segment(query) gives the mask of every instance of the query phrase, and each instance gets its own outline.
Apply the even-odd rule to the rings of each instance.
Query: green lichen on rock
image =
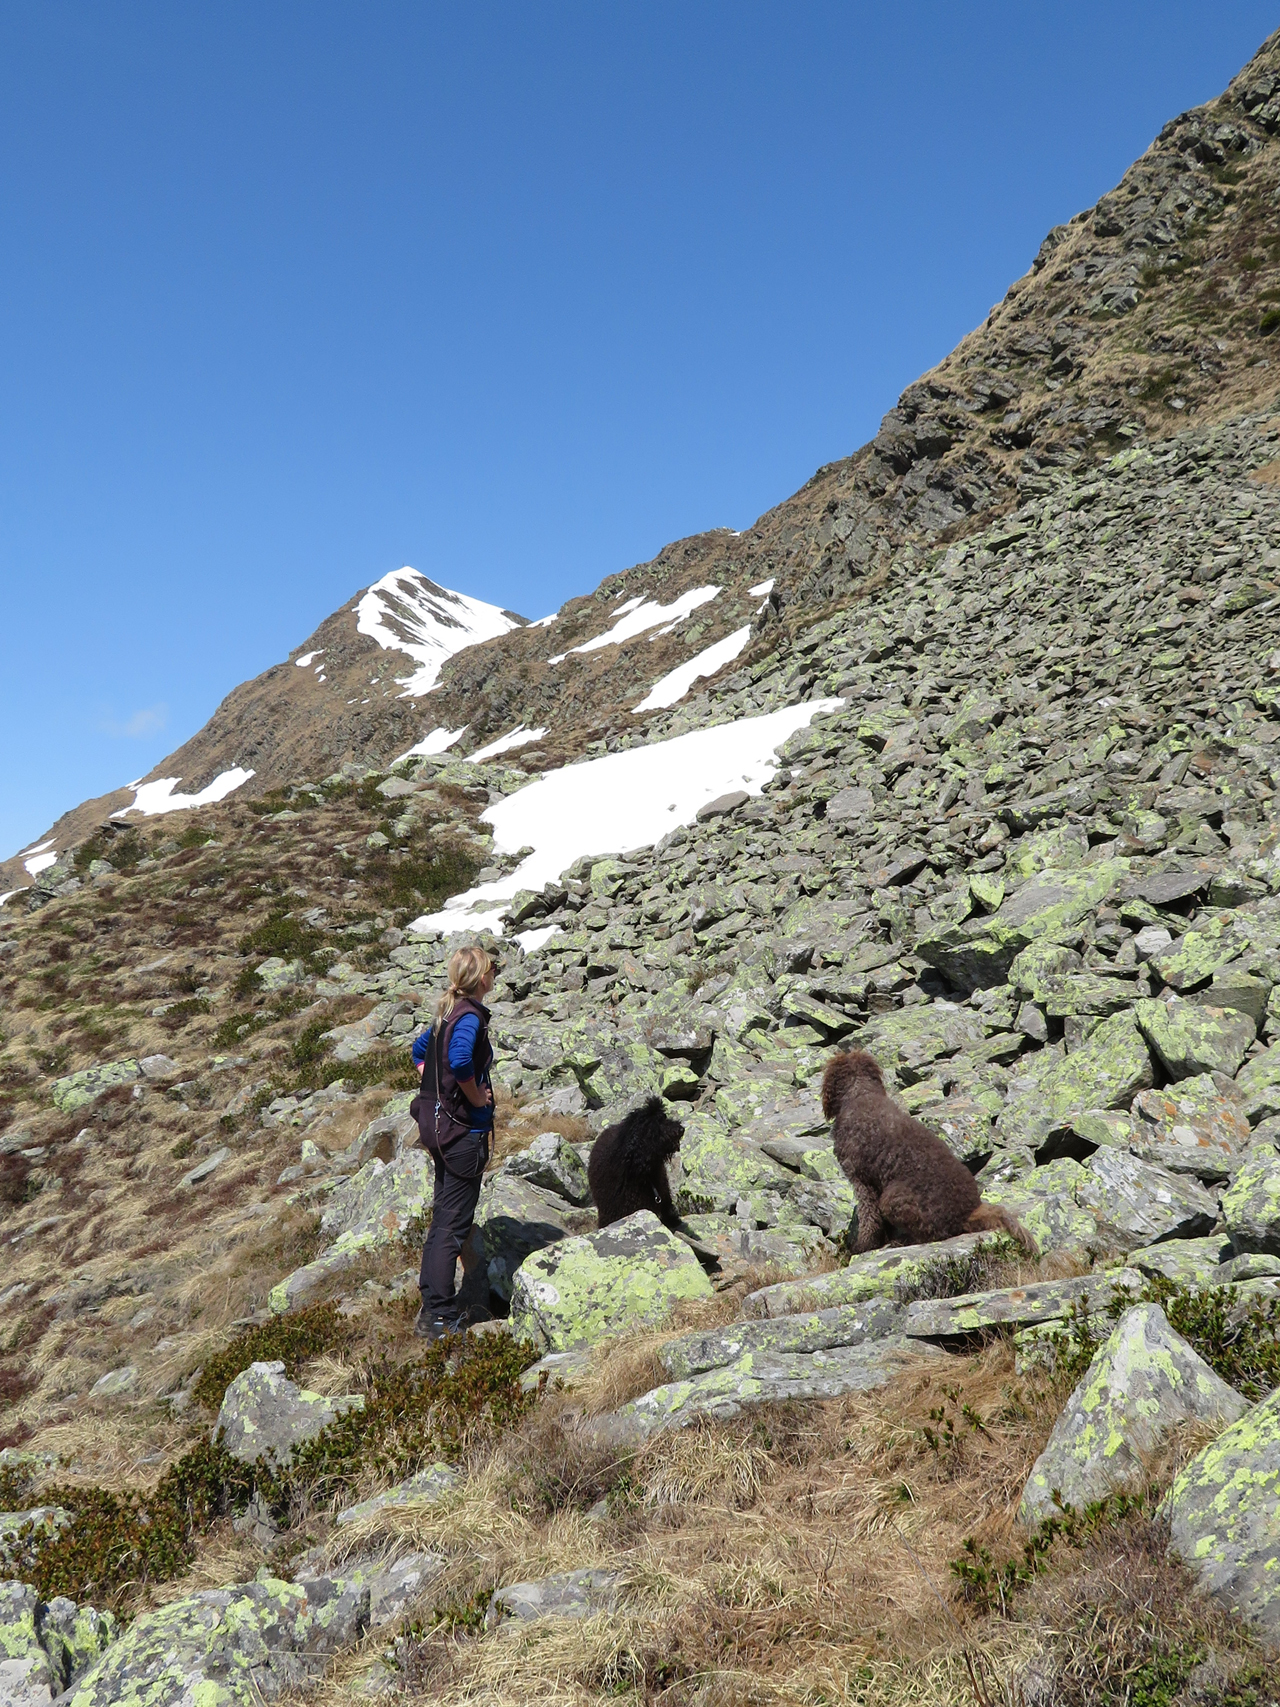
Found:
[[[1175,1080],[1216,1071],[1234,1077],[1256,1037],[1256,1025],[1250,1016],[1233,1008],[1213,1007],[1196,1002],[1143,1000],[1134,1009],[1138,1027],[1170,1076]]]
[[[267,1576],[259,1581],[193,1594],[136,1619],[70,1693],[65,1707],[162,1707],[170,1702],[188,1707],[253,1707],[322,1672],[333,1654],[357,1641],[369,1625],[369,1590],[330,1577],[295,1584]]]
[[[1060,1059],[1048,1057],[1024,1088],[1013,1094],[997,1125],[1005,1141],[1032,1145],[1058,1125],[1086,1110],[1127,1109],[1136,1093],[1154,1084],[1152,1061],[1130,1009],[1104,1019],[1075,1052]]]
[[[1222,1213],[1237,1253],[1262,1252],[1280,1255],[1280,1153],[1273,1144],[1262,1142],[1251,1152],[1222,1198]]]
[[[1236,1082],[1243,1097],[1243,1112],[1252,1125],[1280,1114],[1280,1042],[1274,1042],[1265,1051],[1246,1063],[1239,1073]]]
[[[667,1319],[678,1301],[711,1297],[712,1287],[691,1249],[664,1226],[651,1211],[640,1211],[593,1234],[570,1238],[533,1254],[517,1269],[512,1288],[511,1319],[514,1328],[544,1350],[568,1350],[592,1345],[634,1327],[655,1325]]]
[[[1145,1477],[1145,1458],[1180,1424],[1191,1422],[1235,1421],[1248,1410],[1248,1402],[1216,1374],[1170,1326],[1159,1304],[1145,1303],[1126,1312],[1098,1352],[1064,1408],[1046,1446],[1033,1467],[1019,1507],[1019,1521],[1031,1525],[1055,1511],[1054,1492],[1077,1509],[1116,1490],[1136,1491]]]
[[[956,1297],[918,1300],[909,1306],[902,1329],[910,1337],[945,1338],[968,1335],[996,1328],[1025,1328],[1065,1317],[1075,1306],[1093,1310],[1105,1306],[1120,1288],[1139,1285],[1139,1276],[1133,1270],[1123,1269],[1114,1272],[1032,1283],[1023,1286],[963,1294]]]
[[[31,1585],[16,1581],[0,1582],[0,1702],[6,1707],[42,1707],[78,1682],[119,1635],[119,1625],[114,1616],[58,1596],[44,1603]]]
[[[1170,1524],[1171,1548],[1219,1601],[1255,1625],[1271,1642],[1280,1641],[1280,1556],[1276,1539],[1280,1529],[1280,1393],[1279,1389],[1250,1410],[1207,1447],[1177,1477],[1160,1510]]]
[[[119,1061],[81,1070],[54,1081],[51,1094],[54,1105],[61,1113],[70,1113],[91,1104],[107,1091],[131,1083],[139,1078],[141,1071],[138,1061],[131,1059]]]
[[[974,1265],[1008,1241],[1002,1232],[970,1233],[945,1241],[883,1249],[853,1257],[845,1268],[803,1279],[781,1282],[748,1294],[743,1303],[743,1316],[754,1318],[786,1316],[805,1311],[820,1311],[836,1305],[857,1305],[876,1299],[907,1301],[926,1292],[932,1295],[957,1294],[971,1289]]]
[[[229,1384],[213,1432],[233,1458],[246,1465],[265,1460],[273,1469],[286,1465],[296,1447],[312,1439],[347,1410],[363,1408],[364,1400],[359,1394],[331,1399],[301,1388],[287,1378],[283,1361],[253,1363]]]
[[[1008,1209],[1021,1223],[1042,1256],[1052,1251],[1088,1254],[1099,1248],[1100,1238],[1097,1218],[1076,1201],[1076,1192],[1085,1178],[1085,1169],[1070,1157],[1063,1157],[1004,1182],[983,1183],[984,1200]]]

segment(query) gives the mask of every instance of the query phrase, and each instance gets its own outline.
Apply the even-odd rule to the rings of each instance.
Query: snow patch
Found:
[[[548,627],[558,620],[558,612],[556,612],[530,623],[529,626],[535,628],[543,628]]]
[[[747,626],[718,641],[673,670],[654,684],[645,699],[633,708],[633,715],[671,706],[684,697],[695,680],[712,676],[741,653],[750,639],[751,629]]]
[[[770,578],[748,589],[748,597],[767,597],[773,590],[775,583],[775,578]]]
[[[548,926],[528,930],[516,934],[513,939],[521,948],[526,956],[538,951],[549,939],[560,931],[561,926],[553,924]]]
[[[309,667],[314,659],[322,654],[324,649],[317,649],[303,654],[296,659],[295,663],[297,667]]]
[[[552,665],[557,664],[563,661],[567,655],[566,652],[549,657],[547,660],[548,665]]]
[[[505,752],[529,743],[540,741],[547,733],[546,728],[528,729],[522,723],[514,730],[467,756],[465,762],[479,763]]]
[[[438,726],[432,730],[428,735],[402,755],[395,762],[415,756],[431,756],[441,753],[454,744],[465,732],[466,726],[453,732]]]
[[[9,899],[18,894],[26,892],[27,886],[22,887],[11,891],[0,894],[0,907],[3,907]],[[529,933],[527,934],[536,935],[541,934],[536,932]]]
[[[715,598],[721,589],[715,586],[704,586],[688,591],[666,606],[654,603],[643,596],[635,597],[619,608],[612,627],[604,633],[570,650],[575,653],[587,653],[609,645],[618,644],[666,623],[665,633],[701,605]],[[550,664],[561,660],[565,653],[549,660]]]
[[[180,777],[161,778],[137,787],[133,804],[111,815],[117,817],[136,811],[148,816],[189,809],[220,801],[241,786],[256,773],[252,770],[237,766],[220,774],[204,789],[194,794],[176,794],[172,792]]]
[[[57,854],[53,851],[39,851],[23,861],[25,871],[34,876],[57,863]],[[45,844],[46,847],[52,847],[52,844]]]
[[[839,709],[845,701],[831,697],[700,730],[554,770],[487,809],[481,817],[493,826],[495,852],[512,852],[527,846],[534,850],[511,873],[452,898],[444,909],[411,922],[415,932],[501,931],[505,904],[520,889],[539,890],[584,854],[601,854],[651,845],[672,828],[693,822],[699,808],[719,795],[740,789],[757,796],[777,768],[775,749],[816,716]]]
[[[404,691],[401,697],[420,696],[432,690],[447,659],[464,648],[501,635],[521,625],[500,608],[441,587],[408,566],[385,576],[366,591],[356,604],[357,631],[372,638],[381,648],[405,652],[418,666],[409,677],[399,679]]]

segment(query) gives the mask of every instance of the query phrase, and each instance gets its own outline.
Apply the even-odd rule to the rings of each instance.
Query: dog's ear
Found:
[[[866,1051],[854,1050],[835,1055],[828,1063],[824,1072],[822,1087],[822,1105],[824,1116],[832,1121],[838,1113],[843,1097],[854,1082],[864,1078],[883,1088],[883,1079],[876,1061]]]

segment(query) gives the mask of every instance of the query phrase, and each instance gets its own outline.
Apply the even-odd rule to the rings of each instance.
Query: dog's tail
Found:
[[[966,1232],[1003,1230],[1018,1243],[1027,1255],[1034,1258],[1040,1253],[1034,1240],[1022,1224],[1003,1207],[983,1201],[970,1214],[965,1225]]]

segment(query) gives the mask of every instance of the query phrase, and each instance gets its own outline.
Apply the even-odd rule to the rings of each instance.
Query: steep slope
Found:
[[[1107,1309],[1121,1277],[1155,1290],[1238,1396],[1260,1454],[1280,1350],[1280,429],[1265,313],[1214,370],[1186,364],[1166,431],[1153,393],[1138,434],[1087,432],[1108,365],[1156,360],[1132,344],[1202,337],[1200,316],[1254,316],[1270,262],[1249,197],[1276,183],[1271,43],[1220,103],[1177,122],[1133,172],[1131,233],[1169,218],[1187,264],[1113,319],[1080,302],[1074,374],[1027,406],[1036,445],[997,445],[991,416],[956,416],[965,438],[887,477],[889,438],[821,475],[749,535],[688,540],[541,626],[520,626],[451,654],[417,740],[500,688],[489,661],[524,657],[520,693],[445,749],[267,788],[261,778],[197,809],[107,827],[55,857],[0,913],[0,1443],[38,1456],[0,1464],[32,1509],[59,1475],[96,1524],[118,1490],[203,1465],[216,1412],[196,1374],[289,1350],[290,1372],[324,1392],[367,1395],[370,1438],[220,1525],[219,1502],[245,1505],[244,1480],[215,1483],[186,1553],[77,1548],[35,1526],[15,1571],[123,1610],[313,1562],[385,1559],[412,1545],[437,1559],[406,1598],[392,1682],[412,1699],[595,1699],[623,1688],[694,1702],[807,1699],[954,1702],[983,1655],[1008,1699],[1136,1698],[1135,1677],[1174,1700],[1207,1699],[1232,1666],[1236,1699],[1272,1700],[1274,1675],[1231,1608],[1208,1612],[1148,1516],[1098,1511],[1043,1542],[1041,1589],[1027,1585],[1017,1503],[1077,1376],[1013,1363],[1045,1352],[1046,1321],[1093,1352],[1074,1305]],[[494,1457],[514,1397],[448,1437],[374,1425],[389,1369],[428,1368],[408,1329],[428,1184],[408,1119],[410,1033],[427,1019],[459,930],[494,946],[500,1126],[471,1283],[522,1329],[537,1330],[525,1259],[546,1263],[591,1217],[573,1197],[574,1147],[654,1092],[685,1120],[675,1199],[718,1291],[704,1309],[581,1371],[571,1358]],[[980,1242],[845,1262],[857,1212],[817,1104],[824,1061],[849,1042],[874,1052],[897,1099],[930,1125],[1037,1240],[1037,1260],[1016,1268]],[[551,1570],[617,1573],[631,1598],[529,1643],[477,1626],[489,1593]],[[1074,226],[992,322],[1017,337],[1014,309],[1130,253],[1103,213]],[[336,1494],[359,1501],[448,1451],[469,1479],[456,1502],[330,1524]],[[661,665],[750,626],[748,643],[709,678],[637,716]],[[988,496],[962,519],[926,528],[919,516],[968,467]],[[1195,156],[1229,123],[1247,138],[1229,184]],[[353,1651],[325,1687],[347,1701],[388,1678]],[[435,1372],[455,1396],[504,1333]],[[1275,1591],[1244,1608],[1264,1635],[1280,1627]],[[1199,1438],[1149,1462],[1157,1494]],[[1205,224],[1186,226],[1181,174],[1204,195]],[[548,736],[483,756],[522,721]],[[545,682],[582,697],[558,725]],[[809,1405],[748,1420],[735,1413],[784,1398]],[[1036,1615],[1010,1623],[1017,1596],[1039,1593]],[[988,327],[961,347],[991,366]]]
[[[904,392],[869,446],[820,470],[804,488],[739,535],[721,529],[667,546],[652,562],[608,576],[591,596],[571,600],[550,623],[529,625],[475,601],[389,576],[325,621],[298,651],[319,661],[301,672],[281,664],[231,693],[204,729],[141,780],[180,777],[183,792],[199,792],[234,770],[254,771],[244,785],[256,794],[351,763],[385,764],[439,730],[462,753],[517,731],[543,730],[524,757],[532,768],[551,767],[632,729],[651,686],[697,655],[751,628],[750,661],[762,656],[775,615],[885,584],[918,558],[1129,445],[1162,441],[1191,421],[1209,423],[1261,406],[1275,396],[1280,304],[1280,244],[1273,217],[1280,180],[1280,36],[1273,36],[1218,100],[1174,118],[1111,193],[1047,236],[1030,269],[956,350]],[[637,600],[666,606],[711,587],[717,589],[686,616],[636,629],[617,645],[599,646],[618,605]],[[130,800],[124,790],[71,812],[39,840],[65,849]],[[27,882],[20,859],[0,866],[0,892]],[[387,646],[407,651],[420,668],[388,670]],[[429,678],[418,653],[439,659]],[[378,600],[386,614],[360,617]]]

